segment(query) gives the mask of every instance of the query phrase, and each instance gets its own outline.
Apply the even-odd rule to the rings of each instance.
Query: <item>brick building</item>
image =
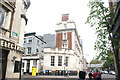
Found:
[[[44,51],[44,69],[43,69],[45,73],[49,71],[56,74],[63,75],[65,70],[65,72],[76,72],[76,75],[79,70],[83,70],[84,69],[83,64],[84,64],[83,59],[83,53],[82,44],[80,40],[81,40],[78,34],[76,26],[74,21],[69,20],[69,14],[63,14],[62,17],[61,21],[58,24],[57,22],[56,37],[56,48],[45,48]]]

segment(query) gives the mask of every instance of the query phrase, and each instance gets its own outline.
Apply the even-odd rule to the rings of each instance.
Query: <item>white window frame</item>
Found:
[[[65,57],[65,64],[63,65],[68,66],[68,61],[69,57]]]
[[[1,13],[3,13],[3,17],[4,17],[2,22],[0,26],[1,27],[5,28],[6,18],[8,11],[3,7],[0,8]]]
[[[55,66],[55,56],[51,56],[51,66]]]
[[[28,51],[28,54],[32,54],[31,53],[32,48],[31,47],[27,47]]]
[[[62,66],[62,56],[58,56],[58,66]]]
[[[33,41],[33,37],[29,37],[28,39],[28,43],[32,43]]]
[[[68,48],[68,46],[67,42],[62,44],[62,48]]]
[[[64,32],[63,34],[63,38],[61,39],[66,40],[67,40],[67,32]]]
[[[64,24],[64,28],[67,29],[67,24]]]

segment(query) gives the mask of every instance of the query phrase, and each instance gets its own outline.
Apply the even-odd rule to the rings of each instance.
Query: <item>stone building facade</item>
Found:
[[[14,78],[19,79],[21,75],[21,58],[24,51],[23,45],[24,29],[24,28],[27,23],[27,19],[25,15],[27,10],[30,5],[30,4],[29,0],[27,3],[25,0],[4,0],[0,1],[0,79],[4,80],[8,78]]]
[[[63,14],[62,17],[61,21],[58,24],[57,22],[56,37],[56,48],[45,48],[44,51],[44,69],[43,69],[45,73],[50,72],[54,73],[55,74],[64,75],[65,73],[66,72],[70,74],[73,74],[75,72],[76,75],[79,70],[83,70],[84,69],[83,66],[84,62],[83,64],[83,53],[82,44],[80,42],[80,38],[78,34],[76,26],[74,21],[69,20],[69,14]]]

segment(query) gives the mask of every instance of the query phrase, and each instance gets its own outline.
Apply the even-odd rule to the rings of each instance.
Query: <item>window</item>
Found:
[[[40,41],[38,39],[37,41],[37,45],[40,45]]]
[[[62,56],[58,56],[58,66],[62,66]]]
[[[36,67],[37,65],[37,60],[33,60],[33,66]]]
[[[27,47],[28,51],[28,54],[31,54],[31,47]]]
[[[68,66],[68,57],[65,57],[65,66]]]
[[[67,29],[67,24],[64,24],[64,28]]]
[[[63,40],[67,40],[67,33],[63,33]]]
[[[68,48],[68,47],[67,43],[63,43],[62,46],[62,48]]]
[[[24,68],[24,64],[25,65],[23,61],[22,66],[22,68]]]
[[[26,38],[24,38],[24,43],[26,43]]]
[[[8,12],[4,7],[0,7],[0,26],[4,26],[5,20],[6,17]]]
[[[17,73],[15,72],[20,72],[20,61],[15,61],[14,72]]]
[[[29,37],[28,43],[32,43],[32,37]]]
[[[51,66],[54,66],[55,64],[55,56],[51,56]]]
[[[39,49],[36,49],[36,52],[39,52]]]

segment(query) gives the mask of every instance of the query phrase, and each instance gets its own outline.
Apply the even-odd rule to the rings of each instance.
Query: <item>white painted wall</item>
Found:
[[[44,51],[44,66],[43,70],[46,71],[44,70],[49,70],[53,71],[58,70],[64,70],[64,61],[65,57],[69,57],[68,60],[68,66],[65,66],[65,69],[68,70],[74,70],[79,71],[81,69],[78,64],[79,64],[78,57],[75,55],[73,50],[66,50],[65,52],[65,49],[62,49],[58,51],[58,50],[56,47],[54,50],[50,48],[45,48]],[[55,66],[51,66],[51,56],[55,56]],[[58,66],[58,56],[62,56],[62,66]],[[65,53],[67,54],[64,54]]]

